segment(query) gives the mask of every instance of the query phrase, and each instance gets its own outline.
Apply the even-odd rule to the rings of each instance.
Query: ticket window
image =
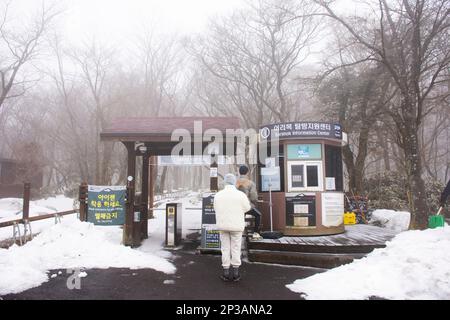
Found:
[[[322,161],[288,161],[287,168],[288,192],[305,191],[323,191],[323,180]]]

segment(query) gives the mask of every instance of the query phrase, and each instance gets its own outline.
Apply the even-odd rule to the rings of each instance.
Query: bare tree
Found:
[[[349,135],[349,143],[343,147],[343,158],[349,178],[349,189],[356,194],[363,194],[363,181],[368,158],[371,151],[375,150],[372,142],[377,123],[382,120],[381,116],[391,97],[389,93],[390,81],[386,76],[383,66],[378,65],[367,65],[358,67],[342,67],[338,73],[322,82],[318,93],[319,105],[318,109],[321,111],[322,117],[329,121],[337,121],[343,126],[343,130]]]
[[[138,54],[140,61],[139,65],[142,69],[142,77],[143,103],[149,113],[155,116],[160,115],[163,104],[172,97],[177,88],[177,77],[180,71],[182,61],[178,39],[173,36],[167,36],[162,40],[152,32],[148,31],[139,37],[138,45]]]
[[[378,0],[370,2],[377,6],[372,8],[376,18],[370,21],[361,16],[356,19],[346,18],[336,13],[332,6],[333,1],[315,0],[318,5],[324,9],[323,14],[335,20],[345,27],[352,36],[356,45],[367,50],[370,55],[370,60],[377,61],[385,66],[399,91],[398,101],[388,111],[397,128],[397,142],[404,154],[406,171],[408,176],[411,199],[410,204],[412,215],[411,227],[416,228],[425,228],[427,224],[428,208],[424,182],[422,177],[423,169],[419,139],[419,133],[425,117],[431,110],[427,107],[426,100],[440,82],[444,81],[443,76],[450,63],[450,50],[448,50],[448,38],[450,26],[448,0],[401,0],[389,3],[385,0]]]
[[[5,101],[12,98],[18,97],[23,95],[29,83],[26,77],[19,74],[23,67],[30,63],[39,53],[41,47],[42,39],[51,26],[52,22],[59,13],[54,6],[46,6],[43,1],[40,11],[31,22],[25,22],[25,26],[11,25],[9,20],[10,16],[10,9],[12,1],[5,2],[4,1],[0,14],[0,54],[1,58],[0,65],[0,112]]]
[[[287,0],[282,2],[266,1],[259,1],[248,10],[238,11],[227,18],[210,22],[210,33],[205,37],[199,38],[190,50],[204,68],[200,75],[213,80],[213,84],[202,82],[201,92],[207,94],[201,96],[205,105],[211,103],[217,110],[209,110],[218,113],[227,113],[232,112],[241,116],[248,127],[257,127],[267,121],[287,121],[295,107],[296,82],[293,81],[298,65],[309,55],[309,48],[318,28],[318,22],[312,14],[311,8],[306,1],[300,4]],[[219,99],[224,98],[229,101],[227,105],[221,103]],[[293,19],[301,14],[302,19]],[[213,87],[218,88],[212,92]]]

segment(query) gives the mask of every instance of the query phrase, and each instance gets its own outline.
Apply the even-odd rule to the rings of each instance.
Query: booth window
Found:
[[[322,191],[322,182],[323,178],[322,169],[322,161],[288,161],[288,191]]]
[[[293,188],[303,188],[304,186],[304,165],[300,164],[296,165],[292,165],[291,168],[291,184]]]
[[[317,165],[307,165],[307,171],[308,183],[308,187],[319,187],[318,174],[318,169]]]

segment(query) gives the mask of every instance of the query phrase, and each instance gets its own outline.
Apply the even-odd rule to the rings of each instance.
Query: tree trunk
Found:
[[[407,173],[411,198],[410,204],[411,214],[411,220],[410,229],[426,229],[428,224],[428,209],[425,184],[422,178],[422,166],[419,147],[418,136],[418,131],[416,126],[414,123],[410,123],[401,133],[403,136],[403,143],[402,145],[405,157]]]

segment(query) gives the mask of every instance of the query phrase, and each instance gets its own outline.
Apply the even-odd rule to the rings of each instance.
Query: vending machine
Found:
[[[182,238],[182,203],[166,203],[166,232],[165,243],[166,247],[174,247],[178,246],[181,242]]]

